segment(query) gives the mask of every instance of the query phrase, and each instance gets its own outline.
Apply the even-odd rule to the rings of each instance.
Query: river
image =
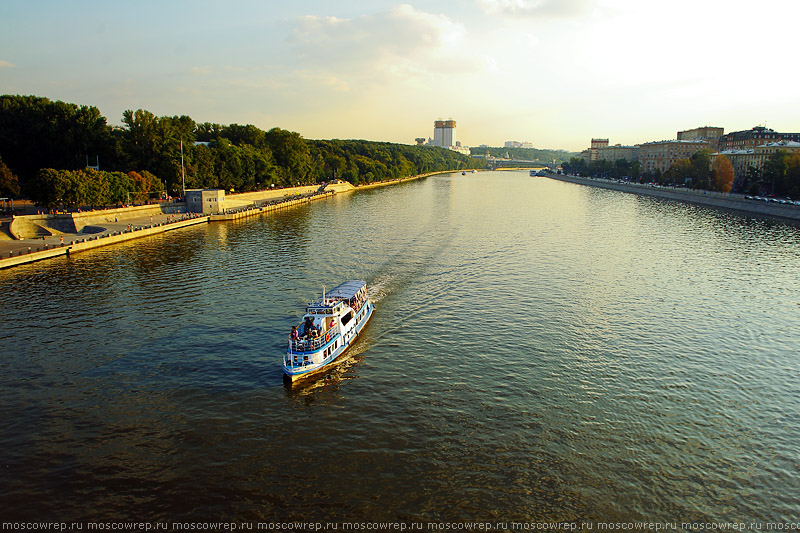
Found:
[[[0,516],[5,521],[214,520],[431,521],[789,521],[800,516],[800,228],[794,225],[505,171],[446,175],[334,197],[266,216],[194,227],[0,272],[3,314],[0,329]],[[367,280],[377,310],[363,335],[340,364],[311,383],[289,386],[282,380],[281,361],[291,324],[298,323],[306,302],[348,278]]]

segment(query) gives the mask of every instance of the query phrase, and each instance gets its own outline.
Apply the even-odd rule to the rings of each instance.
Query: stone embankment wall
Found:
[[[34,250],[31,246],[28,253],[10,253],[8,257],[0,257],[0,269],[59,256],[63,256],[129,240],[136,239],[193,225],[206,223],[210,220],[208,216],[199,216],[183,215],[185,218],[166,223],[145,225],[125,230],[80,237],[75,234],[69,241],[62,244],[37,246]]]
[[[561,181],[643,195],[737,211],[747,213],[793,220],[800,220],[800,206],[752,200],[741,195],[663,187],[654,187],[647,185],[620,183],[603,179],[586,178],[551,174],[547,176]]]
[[[71,213],[15,216],[9,227],[9,231],[15,239],[28,239],[52,235],[81,233],[86,226],[101,226],[105,223],[123,221],[146,216],[169,213],[173,214],[183,211],[183,203],[164,203],[102,210]]]
[[[227,194],[225,197],[225,209],[229,209],[234,210],[249,206],[259,202],[284,198],[285,196],[302,195],[312,193],[319,189],[319,185],[313,185],[309,186],[302,186],[283,189],[275,189],[243,193]],[[336,184],[330,184],[324,189],[327,191],[344,192],[356,189],[348,181]]]
[[[323,198],[329,197],[335,194],[332,190],[311,196],[306,196],[293,199],[284,199],[273,204],[263,205],[259,205],[251,203],[239,208],[233,208],[227,207],[224,213],[214,214],[210,215],[210,221],[214,221],[219,222],[239,219],[288,208],[299,204],[306,203]]]

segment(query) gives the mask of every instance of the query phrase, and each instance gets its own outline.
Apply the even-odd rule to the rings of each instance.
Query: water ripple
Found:
[[[800,322],[800,232],[797,227],[707,209],[503,172],[445,176],[343,196],[228,224],[198,226],[104,249],[0,272],[4,317],[1,329],[0,384],[0,500],[9,520],[222,520],[518,520],[787,520],[799,514],[800,387],[796,383]],[[322,290],[347,279],[367,279],[378,310],[348,356],[317,380],[289,387],[281,381],[280,359],[289,325],[298,320],[303,305]]]

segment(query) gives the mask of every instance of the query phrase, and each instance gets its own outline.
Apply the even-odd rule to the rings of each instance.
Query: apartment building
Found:
[[[731,150],[742,150],[751,149],[761,145],[777,142],[783,140],[782,134],[762,126],[757,126],[750,130],[733,132],[727,134],[720,137],[718,148],[719,152]]]
[[[720,138],[724,135],[724,128],[718,127],[705,126],[683,131],[677,132],[677,140],[705,140],[709,142],[712,149],[717,150],[718,148]]]
[[[671,165],[681,159],[685,159],[689,158],[697,152],[704,149],[709,149],[712,145],[706,140],[667,140],[665,141],[658,141],[641,144],[639,147],[639,159],[643,172],[653,172],[657,170],[662,173],[669,169]]]
[[[606,146],[597,149],[597,156],[598,160],[604,160],[613,162],[622,159],[632,162],[638,160],[639,156],[639,146],[623,146],[618,144],[613,146]]]
[[[721,156],[725,156],[731,163],[734,170],[735,180],[745,176],[749,168],[754,168],[759,171],[763,170],[765,164],[777,151],[785,151],[791,153],[800,152],[800,142],[790,141],[780,141],[766,144],[747,149],[735,150],[726,150],[717,152],[711,155],[712,165],[714,160]]]

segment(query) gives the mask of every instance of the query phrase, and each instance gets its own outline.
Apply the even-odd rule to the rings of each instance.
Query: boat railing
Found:
[[[287,354],[284,359],[285,361],[285,366],[289,368],[293,368],[309,366],[314,364],[314,361],[311,360],[308,355],[304,355],[292,354],[294,355]]]
[[[291,352],[309,352],[317,350],[329,342],[335,339],[338,334],[329,330],[328,332],[324,333],[317,337],[296,340],[292,339],[289,340],[289,348]]]

